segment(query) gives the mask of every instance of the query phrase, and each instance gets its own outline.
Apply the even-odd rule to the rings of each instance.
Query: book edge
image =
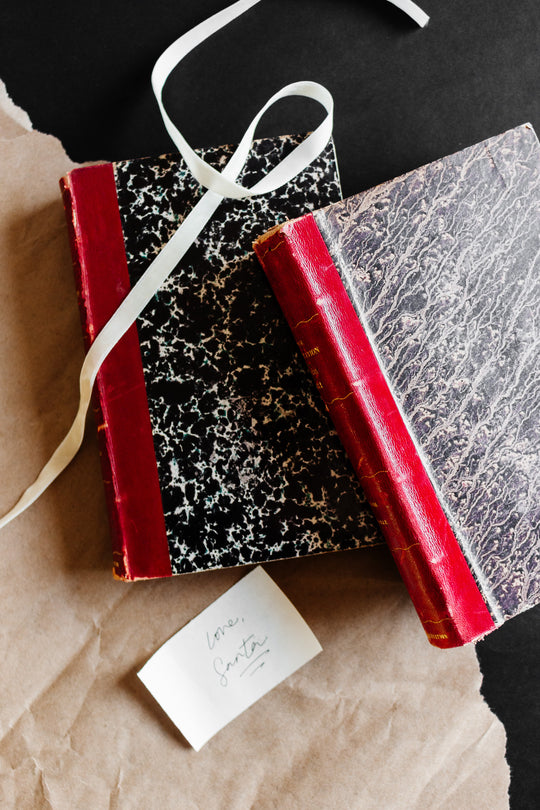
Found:
[[[367,207],[373,204],[386,190],[389,185],[400,182],[404,182],[411,176],[433,164],[439,163],[440,161],[450,159],[471,148],[484,146],[489,148],[490,142],[516,130],[525,129],[531,131],[534,138],[539,142],[539,138],[533,126],[530,122],[525,122],[501,133],[488,137],[477,143],[469,145],[443,156],[422,164],[401,174],[378,183],[374,186],[368,188],[347,197],[342,200],[343,203],[352,198],[362,198],[366,200]],[[324,214],[327,209],[332,208],[335,203],[332,203],[319,209],[316,213]],[[264,238],[265,234],[260,238]]]

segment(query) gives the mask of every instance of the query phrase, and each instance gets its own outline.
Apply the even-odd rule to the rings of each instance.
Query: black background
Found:
[[[346,196],[529,120],[540,133],[540,5],[538,0],[424,0],[421,7],[432,16],[428,27],[421,31],[401,12],[383,0],[265,0],[188,56],[168,82],[165,95],[169,113],[193,147],[238,141],[249,121],[270,95],[288,82],[304,79],[318,80],[332,92],[336,105],[334,131],[343,189]],[[172,151],[151,90],[149,77],[156,58],[172,40],[228,3],[219,0],[131,2],[106,1],[81,3],[5,2],[0,13],[0,75],[14,101],[28,112],[35,128],[59,136],[73,161],[119,160]],[[483,694],[505,725],[508,737],[507,755],[511,768],[510,807],[514,810],[540,808],[540,607],[510,621],[476,646],[484,677]],[[260,136],[313,129],[322,116],[316,104],[289,100],[279,103],[264,119],[258,130]]]

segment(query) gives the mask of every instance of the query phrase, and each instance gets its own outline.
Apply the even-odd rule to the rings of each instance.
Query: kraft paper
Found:
[[[90,418],[83,448],[73,463],[35,505],[1,532],[2,574],[0,581],[0,804],[1,808],[64,810],[119,808],[254,809],[367,810],[496,810],[508,807],[509,770],[505,760],[505,730],[480,697],[480,674],[474,647],[443,651],[430,647],[389,555],[383,548],[272,563],[265,568],[303,616],[323,646],[323,651],[223,729],[197,753],[187,743],[138,679],[136,673],[164,642],[248,572],[247,567],[127,585],[112,579],[110,542],[94,426]],[[69,427],[78,403],[77,379],[84,353],[58,178],[74,166],[55,137],[33,131],[26,115],[15,107],[0,86],[0,512],[5,513],[35,477]]]

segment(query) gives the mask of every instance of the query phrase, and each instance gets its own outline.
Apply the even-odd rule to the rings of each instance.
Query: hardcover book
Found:
[[[540,599],[540,148],[531,125],[524,125],[357,195],[273,229],[257,241],[255,248],[381,526],[431,642],[440,647],[456,646],[480,637]]]
[[[321,156],[289,184],[273,194],[241,201],[225,200],[182,262],[103,364],[96,383],[96,408],[103,470],[113,538],[114,574],[123,579],[158,577],[379,543],[379,530],[347,458],[322,406],[266,279],[252,251],[251,243],[262,228],[341,198],[334,152],[331,143]],[[84,333],[88,345],[203,193],[178,155],[77,168],[61,181],[69,224]],[[300,136],[257,140],[240,180],[252,184],[300,141]],[[234,150],[231,146],[201,150],[201,157],[221,169]]]

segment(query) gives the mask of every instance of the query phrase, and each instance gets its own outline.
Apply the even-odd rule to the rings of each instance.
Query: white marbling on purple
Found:
[[[497,623],[538,602],[540,590],[540,147],[532,127],[524,125],[318,212],[315,217],[364,326],[376,348],[384,372],[422,456],[449,519]]]

